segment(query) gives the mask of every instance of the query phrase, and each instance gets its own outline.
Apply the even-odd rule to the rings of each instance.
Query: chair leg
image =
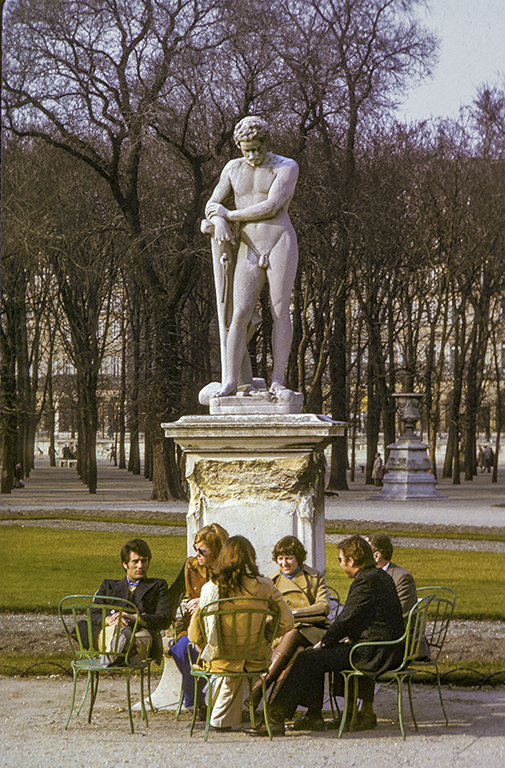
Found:
[[[441,686],[440,675],[439,670],[437,665],[435,665],[436,668],[437,684],[439,696],[440,704],[444,715],[446,727],[448,724],[448,719],[443,701]]]
[[[86,680],[86,684],[84,692],[78,708],[77,711],[77,715],[79,715],[83,706],[90,687],[91,674],[92,673],[88,672]]]
[[[408,688],[409,702],[411,714],[414,725],[416,731],[418,731],[418,727],[416,719],[413,705],[412,690],[411,682],[411,678],[409,675],[408,680]]]
[[[190,729],[190,737],[192,736],[197,716],[197,706],[194,706],[193,709],[192,719]],[[183,683],[181,683],[181,689],[178,708],[177,710],[176,717],[179,715],[182,704],[184,691],[183,690]],[[194,682],[195,690],[194,699],[195,705],[197,700],[197,693],[198,681],[199,679],[195,674],[194,678]]]
[[[267,684],[266,680],[262,678],[262,684],[263,706],[263,713],[265,725],[269,736],[270,741],[272,741],[272,735],[271,731],[268,716],[267,695]]]
[[[141,704],[141,710],[142,718],[147,728],[149,724],[147,712],[145,705],[144,690],[144,670],[142,667],[140,670],[140,690],[141,696],[140,700]]]
[[[133,735],[134,732],[133,715],[131,705],[131,690],[130,681],[131,673],[126,674],[126,688],[127,700],[128,714],[130,726],[130,730]],[[140,700],[143,701],[143,699]]]
[[[90,676],[90,703],[88,715],[88,724],[92,723],[91,722],[92,714],[97,694],[99,682],[99,674],[91,671]]]
[[[75,702],[76,690],[77,672],[74,668],[73,673],[73,684],[71,704],[69,713],[65,724],[64,729],[67,730],[70,721],[74,706]],[[82,701],[78,711],[79,712],[83,702]],[[89,680],[89,672],[88,674],[88,682]],[[87,686],[86,691],[87,693]]]
[[[149,663],[147,669],[147,685],[148,699],[151,712],[153,713],[156,711],[152,701],[151,682],[151,663]]]
[[[207,741],[210,729],[210,723],[212,708],[212,694],[213,684],[212,675],[208,679],[208,697],[207,712],[205,728],[204,741]]]
[[[345,725],[349,708],[350,690],[350,686],[351,678],[355,676],[351,674],[343,674],[344,680],[344,707],[342,713],[338,734],[338,738],[341,738]],[[356,694],[357,686],[353,685],[352,695],[353,719],[355,715],[356,703]]]
[[[399,722],[402,735],[402,739],[405,740],[406,738],[403,721],[403,707],[402,684],[402,678],[397,678],[396,683],[397,681],[398,697],[398,710]]]
[[[182,708],[184,697],[184,680],[185,679],[181,678],[181,685],[178,703],[176,711],[176,720],[178,720]],[[195,703],[196,701],[196,696],[197,684],[195,678]],[[194,711],[198,708],[194,707]]]

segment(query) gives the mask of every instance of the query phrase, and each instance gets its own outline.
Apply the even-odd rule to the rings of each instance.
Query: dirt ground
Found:
[[[295,763],[298,768],[332,768],[336,766],[375,768],[383,763],[386,754],[389,765],[405,768],[472,768],[483,763],[492,768],[505,765],[505,690],[501,689],[444,689],[444,700],[450,723],[447,727],[443,722],[436,690],[429,686],[414,686],[414,704],[419,730],[415,731],[409,714],[405,713],[406,741],[402,741],[397,716],[396,692],[382,686],[376,695],[377,729],[360,733],[347,733],[338,741],[335,728],[316,733],[291,732],[270,742],[266,739],[254,739],[240,732],[220,734],[211,733],[206,744],[203,739],[202,724],[198,724],[192,739],[189,735],[189,718],[186,712],[177,723],[173,712],[161,711],[150,715],[148,728],[143,724],[139,714],[135,714],[135,733],[130,735],[125,707],[125,680],[108,678],[101,681],[92,721],[88,724],[85,712],[72,716],[68,730],[63,730],[71,699],[71,681],[67,678],[0,678],[0,768],[96,768],[100,766],[123,768],[133,765],[145,765],[151,768],[209,768],[275,768],[286,763]],[[132,698],[138,697],[137,680],[132,683]],[[85,683],[81,679],[78,694],[82,693]]]

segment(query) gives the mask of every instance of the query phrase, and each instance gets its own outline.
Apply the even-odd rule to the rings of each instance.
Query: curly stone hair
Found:
[[[262,141],[268,141],[269,137],[269,125],[264,119],[258,116],[248,116],[240,120],[235,127],[233,137],[236,145],[240,148],[240,142],[245,141],[250,141],[256,138],[260,139]]]

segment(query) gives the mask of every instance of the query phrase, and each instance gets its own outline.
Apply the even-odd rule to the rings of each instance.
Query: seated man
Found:
[[[312,648],[301,651],[269,711],[272,732],[282,736],[284,732],[284,720],[292,718],[299,704],[307,708],[306,715],[292,725],[294,730],[323,730],[325,726],[321,711],[323,703],[325,673],[349,669],[349,655],[351,647],[358,642],[392,640],[400,638],[404,631],[404,626],[400,603],[392,580],[380,569],[376,569],[371,547],[361,536],[353,535],[340,542],[339,563],[348,578],[353,580],[343,609],[328,629],[320,642]],[[376,676],[401,663],[403,649],[400,644],[393,647],[385,646],[363,651],[359,655],[357,660],[359,668]],[[360,678],[360,695],[364,701],[354,730],[363,730],[376,727],[376,717],[373,709],[374,677]],[[255,728],[243,728],[249,735],[267,735],[266,727],[262,724]],[[337,676],[335,683],[337,693],[342,690],[343,677]]]
[[[150,548],[143,539],[133,539],[125,544],[121,551],[121,560],[126,576],[121,580],[105,579],[96,594],[95,602],[100,604],[100,598],[116,597],[129,600],[137,606],[140,613],[140,619],[135,638],[136,649],[141,658],[145,658],[150,647],[150,654],[160,665],[162,658],[162,642],[160,631],[169,627],[173,619],[177,606],[171,598],[166,580],[157,578],[148,578],[147,574],[152,556]],[[118,613],[111,612],[107,617],[105,649],[110,648],[110,641],[118,628]],[[130,620],[135,619],[133,615],[123,613],[121,631],[126,639],[128,635]],[[101,612],[97,611],[91,621],[96,623],[97,638],[100,631]],[[104,663],[113,663],[113,658],[106,657]]]
[[[413,577],[410,572],[394,563],[391,560],[393,552],[393,545],[389,536],[382,534],[374,534],[366,538],[372,549],[376,567],[382,569],[391,576],[394,582],[401,605],[404,621],[406,622],[411,608],[416,604],[417,600],[416,585]]]

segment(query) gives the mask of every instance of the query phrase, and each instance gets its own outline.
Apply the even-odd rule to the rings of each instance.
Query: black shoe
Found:
[[[233,731],[231,726],[225,726],[221,727],[210,725],[210,730],[211,730],[215,732],[225,733]]]
[[[207,717],[207,707],[204,703],[204,705],[198,705],[197,708],[197,720],[200,722],[205,722]]]
[[[375,713],[371,715],[363,715],[362,712],[359,712],[355,721],[350,723],[348,730],[354,732],[369,730],[373,729],[377,727],[377,717]],[[347,729],[347,722],[346,724],[346,731]]]
[[[245,726],[242,728],[242,732],[248,735],[262,737],[269,737],[268,731],[264,722],[257,723],[257,724],[254,728],[250,725]],[[285,727],[284,722],[278,723],[274,723],[270,722],[269,725],[272,736],[285,736]]]
[[[324,719],[320,716],[313,717],[306,714],[299,719],[293,722],[289,729],[299,731],[324,731],[326,727]]]

